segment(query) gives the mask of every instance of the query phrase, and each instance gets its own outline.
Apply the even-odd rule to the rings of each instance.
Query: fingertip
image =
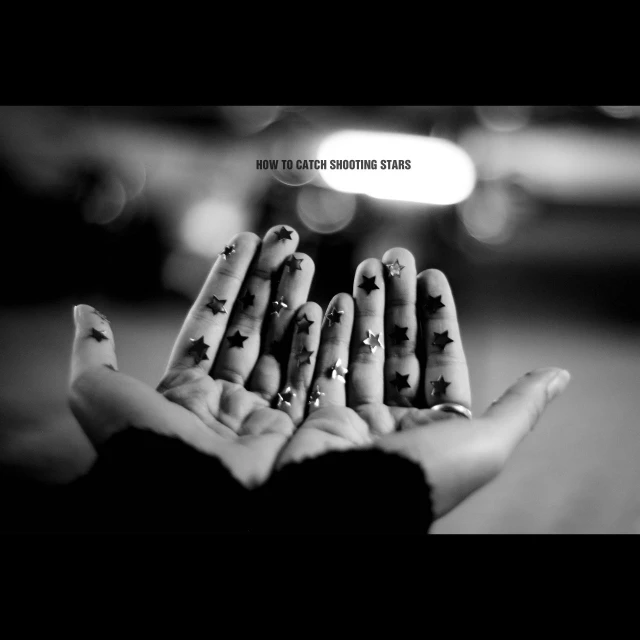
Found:
[[[302,260],[302,263],[300,265],[301,269],[303,269],[308,272],[315,273],[315,263],[313,259],[308,254],[296,251],[290,256],[298,260]],[[292,273],[295,273],[295,268],[292,272],[291,268]]]
[[[335,295],[332,299],[327,309],[328,313],[335,307],[347,313],[353,314],[353,298],[349,293],[342,292]]]
[[[418,276],[418,280],[426,286],[427,291],[437,291],[444,290],[450,286],[446,275],[438,269],[430,268],[421,272]]]
[[[239,244],[245,246],[249,247],[253,246],[256,250],[262,242],[260,238],[257,234],[248,231],[244,231],[237,234],[233,237],[229,243],[231,245]]]
[[[312,301],[308,301],[301,306],[298,310],[296,317],[299,319],[305,315],[312,318],[316,321],[320,320],[322,317],[322,309],[318,303]]]
[[[556,397],[565,391],[571,379],[571,375],[567,370],[561,369],[559,371],[551,380],[547,385],[547,396],[549,403]]]
[[[367,258],[360,263],[357,268],[356,273],[358,275],[364,271],[371,271],[377,275],[382,269],[382,260],[375,258]]]
[[[264,239],[272,242],[279,243],[292,242],[296,247],[299,242],[299,234],[291,225],[279,224],[270,228],[265,234]]]
[[[397,259],[403,266],[415,268],[415,258],[411,251],[403,247],[394,247],[385,252],[382,258],[382,263],[385,264],[392,263]]]

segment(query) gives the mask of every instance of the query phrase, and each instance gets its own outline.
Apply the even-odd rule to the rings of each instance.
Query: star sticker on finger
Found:
[[[394,325],[394,329],[389,335],[392,339],[394,345],[397,345],[404,341],[408,341],[409,339],[407,335],[408,327],[401,327],[395,324]]]
[[[369,346],[371,353],[375,353],[376,349],[379,347],[384,350],[384,346],[380,340],[381,333],[375,334],[369,330],[367,330],[368,336],[364,339],[362,344]]]
[[[293,231],[286,229],[283,225],[278,232],[277,230],[275,233],[278,237],[278,239],[283,241],[292,239],[291,232]]]
[[[433,388],[430,395],[446,395],[446,389],[451,383],[446,381],[441,374],[438,379],[434,381],[429,381]]]
[[[370,277],[362,275],[363,281],[358,287],[364,289],[368,295],[374,290],[379,289],[379,286],[375,284],[375,280],[376,276]]]
[[[101,330],[98,330],[94,328],[92,328],[88,337],[89,337],[93,338],[99,342],[109,339],[105,332]]]
[[[304,364],[311,364],[311,356],[315,351],[309,351],[303,346],[300,351],[296,353],[297,359],[297,363],[298,367]]]
[[[235,244],[231,244],[233,245],[226,245],[224,249],[219,255],[220,256],[225,260],[232,254],[236,252]]]
[[[424,307],[428,314],[432,314],[442,308],[446,306],[441,302],[441,295],[434,297],[428,294],[428,299]]]
[[[314,321],[309,320],[305,313],[301,318],[298,319],[296,323],[298,328],[298,333],[303,334],[310,334],[309,329],[312,324],[314,324]]]
[[[229,343],[229,348],[244,348],[243,344],[248,338],[248,336],[243,336],[238,329],[233,336],[227,336],[226,338]]]
[[[329,323],[329,327],[336,323],[340,323],[342,315],[344,315],[344,310],[339,310],[335,307],[333,307],[326,317]]]
[[[248,289],[245,289],[243,296],[240,298],[240,302],[243,306],[243,310],[247,308],[254,305],[255,295],[250,293]]]
[[[224,306],[227,300],[222,300],[218,299],[215,295],[213,295],[211,301],[205,306],[211,309],[213,315],[220,313],[226,314],[227,312]]]
[[[431,342],[432,346],[436,346],[440,348],[441,351],[443,351],[447,344],[454,342],[453,340],[448,337],[448,330],[441,333],[434,332],[434,339],[432,343]]]
[[[193,356],[196,364],[198,364],[203,360],[208,360],[207,351],[210,345],[206,344],[204,340],[204,335],[196,340],[195,338],[190,339],[192,344],[188,350],[188,354]]]
[[[282,295],[279,300],[274,301],[271,303],[272,307],[272,315],[280,315],[281,310],[289,307],[284,301],[284,297]]]
[[[287,261],[283,264],[288,267],[290,272],[297,270],[302,271],[301,264],[304,259],[298,259],[292,254]]]
[[[96,315],[104,321],[108,323],[109,323],[109,321],[107,317],[96,309],[94,309],[93,308],[92,313]]]
[[[328,376],[333,379],[336,379],[343,383],[347,382],[345,379],[347,372],[348,374],[348,369],[342,366],[342,361],[338,358],[334,365],[331,366],[328,371]]]
[[[387,268],[387,272],[390,277],[401,277],[401,272],[405,267],[399,263],[397,258],[394,263],[385,264],[384,266]]]
[[[308,399],[308,404],[315,407],[320,407],[320,401],[321,397],[325,396],[326,394],[320,391],[319,385],[317,384],[315,389],[310,396],[309,401]]]
[[[283,392],[277,394],[278,399],[277,404],[277,408],[280,409],[284,403],[286,405],[291,408],[291,403],[293,398],[295,398],[297,394],[292,390],[291,386],[287,386]]]
[[[396,371],[394,379],[390,381],[390,384],[396,387],[397,390],[400,391],[405,388],[409,388],[412,386],[408,382],[409,374],[403,375]]]

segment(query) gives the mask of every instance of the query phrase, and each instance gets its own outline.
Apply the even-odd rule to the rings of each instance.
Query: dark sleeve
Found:
[[[423,471],[419,465],[399,455],[372,449],[334,452],[286,466],[272,476],[268,483],[258,490],[256,530],[265,533],[406,533],[427,534],[433,518],[430,489]]]
[[[112,437],[100,452],[98,460],[86,476],[68,485],[52,487],[8,478],[2,478],[2,512],[0,529],[4,532],[145,532],[174,533],[187,532],[218,533],[245,533],[250,530],[249,493],[218,460],[195,450],[178,439],[164,436],[145,430],[130,428]]]

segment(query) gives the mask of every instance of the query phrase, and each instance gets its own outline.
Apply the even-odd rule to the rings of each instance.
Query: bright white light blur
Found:
[[[414,135],[381,132],[348,130],[331,134],[320,143],[317,154],[318,159],[327,161],[327,169],[320,169],[320,175],[327,185],[339,191],[365,194],[375,198],[441,205],[455,204],[467,198],[474,189],[476,178],[474,165],[467,153],[457,145],[447,140]],[[331,170],[330,160],[377,160],[377,170],[353,169]],[[381,168],[381,160],[411,160],[410,170]]]
[[[252,222],[246,209],[240,204],[230,200],[212,197],[198,203],[186,212],[181,224],[181,239],[188,250],[192,252],[208,258],[216,256],[224,247],[225,243],[234,235],[250,227]]]

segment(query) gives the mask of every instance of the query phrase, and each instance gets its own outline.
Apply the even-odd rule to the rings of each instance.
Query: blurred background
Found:
[[[638,414],[640,366],[640,107],[624,106],[55,106],[0,106],[0,258],[4,274],[0,310],[0,463],[10,467],[19,459],[45,480],[66,480],[49,463],[63,455],[65,437],[75,426],[65,399],[74,304],[94,305],[112,321],[121,370],[156,385],[184,316],[217,255],[232,234],[246,229],[261,234],[274,224],[293,225],[301,234],[300,250],[312,255],[321,276],[310,296],[324,307],[337,291],[351,291],[353,269],[364,257],[379,256],[391,246],[405,246],[415,254],[419,270],[437,266],[449,276],[456,299],[474,394],[474,410],[479,413],[520,375],[537,366],[561,365],[573,374],[568,392],[553,404],[502,475],[436,524],[435,533],[640,533],[640,436]],[[257,170],[256,159],[318,159],[412,158],[413,170],[388,172],[382,181],[366,171]],[[53,429],[57,439],[36,447]]]

